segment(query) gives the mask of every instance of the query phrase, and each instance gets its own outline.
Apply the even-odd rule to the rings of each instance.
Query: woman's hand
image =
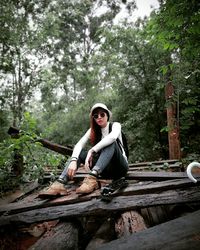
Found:
[[[67,175],[70,180],[72,180],[76,172],[77,168],[77,161],[73,160],[74,161],[71,161],[67,170]]]
[[[92,160],[93,154],[96,152],[92,149],[90,149],[87,154],[87,156],[85,162],[85,169],[88,171],[90,171],[90,167],[92,167]]]

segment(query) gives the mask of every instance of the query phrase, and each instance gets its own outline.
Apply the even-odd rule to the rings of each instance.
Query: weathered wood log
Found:
[[[51,230],[46,232],[36,243],[29,248],[29,250],[47,250],[51,249],[62,250],[69,250],[73,249],[74,250],[78,250],[78,229],[76,225],[74,223],[70,222],[64,222],[60,223]]]
[[[32,199],[27,200],[15,203],[0,206],[0,214],[6,213],[7,215],[35,209],[59,205],[63,205],[82,202],[90,200],[94,198],[98,198],[100,195],[100,191],[96,189],[96,191],[88,195],[79,197],[74,191],[70,195],[54,199],[49,201],[47,200],[40,200],[36,199],[37,195],[34,195]],[[145,183],[145,182],[133,184],[129,184],[128,187],[113,194],[114,197],[121,195],[126,196],[131,195],[135,195],[151,193],[160,192],[166,190],[170,190],[180,188],[188,188],[194,186],[200,186],[200,180],[195,184],[188,179],[176,179],[174,180],[170,180],[161,182]]]
[[[39,142],[45,147],[51,150],[66,156],[67,155],[71,155],[73,150],[73,148],[68,146],[64,146],[59,144],[53,143],[45,139],[38,139],[37,141]]]
[[[142,231],[143,230],[147,228],[145,224],[145,222],[142,216],[136,211],[128,211],[126,212],[121,214],[119,218],[117,220],[115,224],[115,229],[117,236],[117,238],[122,238],[120,237],[128,236],[136,232]]]
[[[160,249],[165,250],[186,250],[190,249],[195,250],[199,250],[200,246],[200,210],[195,212],[170,221],[147,229],[136,234],[113,241],[105,244],[96,249],[101,250],[128,250],[132,249],[137,250],[156,249],[156,250]]]
[[[7,216],[6,215],[0,216],[0,226],[4,226],[10,224],[30,224],[36,222],[55,220],[61,218],[70,218],[79,217],[90,215],[100,216],[103,215],[109,215],[119,211],[121,212],[125,211],[134,210],[146,207],[159,205],[189,203],[196,202],[200,202],[200,196],[199,187],[194,187],[185,189],[179,189],[171,191],[165,191],[161,193],[155,194],[149,194],[119,197],[114,197],[110,203],[104,203],[103,201],[95,199],[77,204],[64,205],[60,206],[43,208]]]
[[[52,142],[48,140],[40,138],[38,138],[34,141],[36,142],[40,142],[44,147],[61,154],[66,156],[67,155],[71,155],[73,150],[73,147],[69,146],[65,146],[55,143]],[[12,135],[17,134],[21,133],[19,129],[14,127],[10,127],[8,131],[8,134]]]

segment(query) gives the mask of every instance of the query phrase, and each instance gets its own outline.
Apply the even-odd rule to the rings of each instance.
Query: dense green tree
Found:
[[[50,4],[46,10],[45,14],[46,18],[43,24],[43,33],[46,33],[48,37],[48,46],[46,46],[47,53],[52,61],[52,67],[42,73],[42,85],[41,89],[42,95],[42,104],[45,112],[42,117],[43,125],[46,129],[46,133],[51,138],[63,141],[64,137],[69,142],[75,141],[74,133],[78,135],[84,131],[85,126],[81,124],[87,124],[89,107],[98,99],[99,101],[112,92],[110,83],[105,82],[104,73],[107,71],[102,67],[100,58],[102,42],[104,38],[104,29],[113,26],[113,19],[120,10],[121,1],[98,1],[94,5],[94,1],[79,1],[75,3],[74,1],[57,1]],[[103,4],[107,12],[97,16],[98,10]],[[130,3],[126,5],[129,10],[133,9],[135,5]],[[86,118],[84,123],[82,118],[78,121],[75,116]],[[56,133],[55,128],[63,128],[59,133]],[[66,132],[71,130],[73,125],[74,130],[73,134]],[[62,116],[62,122],[56,117]],[[87,115],[83,116],[83,109]],[[45,126],[45,121],[47,121],[48,127]],[[61,95],[55,95],[56,92]],[[75,128],[77,123],[77,131]],[[48,28],[51,24],[51,29]],[[105,92],[102,94],[102,89]],[[63,130],[65,135],[63,137]]]
[[[3,0],[1,6],[2,10],[0,32],[1,70],[0,81],[1,85],[0,104],[2,115],[2,127],[7,124],[6,120],[12,119],[14,125],[19,125],[24,111],[32,109],[37,118],[37,128],[39,133],[48,138],[62,144],[74,144],[80,136],[88,127],[88,112],[91,105],[98,101],[104,101],[113,111],[114,115],[113,119],[122,122],[123,128],[127,133],[131,152],[131,161],[164,158],[168,158],[167,147],[167,132],[166,121],[164,87],[167,81],[171,80],[175,87],[175,99],[178,103],[178,118],[180,122],[181,144],[188,151],[198,151],[199,135],[199,102],[200,87],[199,82],[199,45],[198,41],[199,29],[199,1],[178,0],[160,1],[160,9],[153,13],[150,18],[132,23],[128,19],[119,25],[114,25],[114,19],[124,5],[131,15],[135,7],[134,1],[88,1],[40,0],[7,1]],[[41,101],[36,101],[31,108],[30,99],[36,92],[41,96]],[[2,138],[6,137],[2,134]]]
[[[37,18],[41,14],[41,10],[45,6],[45,2],[36,1],[2,1],[1,3],[1,21],[0,30],[1,36],[0,41],[1,45],[0,49],[1,53],[1,61],[0,65],[1,73],[0,79],[1,87],[1,108],[5,108],[11,111],[13,115],[12,120],[13,125],[19,125],[26,107],[29,102],[30,97],[33,95],[33,91],[38,84],[39,86],[39,73],[42,67],[42,64],[45,58],[45,54],[41,54],[41,47],[37,46],[41,43],[41,38],[38,34],[39,25],[34,22],[39,20]]]
[[[75,101],[79,101],[90,95],[94,88],[97,90],[102,87],[101,83],[98,76],[101,72],[100,69],[100,65],[96,59],[95,61],[95,56],[99,53],[103,37],[103,31],[105,27],[112,27],[114,18],[120,10],[122,5],[125,5],[120,1],[98,1],[94,3],[94,1],[65,1],[61,0],[56,2],[52,1],[46,10],[43,25],[43,30],[48,36],[48,42],[46,48],[48,55],[53,61],[52,69],[55,73],[57,77],[54,86],[58,86],[65,96],[62,100],[69,105]],[[129,1],[126,7],[130,10],[135,8],[134,1]],[[104,14],[98,14],[98,10],[104,5]]]
[[[160,11],[153,16],[149,22],[149,28],[152,43],[162,45],[164,49],[170,53],[171,57],[171,62],[162,66],[165,74],[168,68],[172,69],[171,79],[175,87],[176,93],[175,97],[178,105],[178,118],[180,122],[180,127],[181,143],[185,153],[195,151],[200,152],[197,146],[199,144],[200,136],[198,132],[200,128],[200,104],[199,100],[200,94],[200,77],[199,70],[200,48],[198,39],[200,32],[199,28],[200,12],[199,13],[200,5],[199,1],[193,0],[195,1],[182,0],[174,1],[168,0],[170,1],[161,1],[161,6]]]
[[[162,134],[161,130],[165,124],[165,111],[164,80],[160,71],[160,67],[163,63],[168,54],[160,48],[151,45],[146,39],[146,34],[141,29],[141,27],[131,27],[123,28],[116,28],[114,31],[108,32],[105,44],[105,52],[108,56],[106,62],[108,73],[115,88],[117,97],[115,101],[116,108],[113,108],[117,114],[117,118],[121,121],[123,121],[123,125],[128,134],[131,150],[132,160],[145,160],[153,158],[167,157],[166,142],[166,135]]]

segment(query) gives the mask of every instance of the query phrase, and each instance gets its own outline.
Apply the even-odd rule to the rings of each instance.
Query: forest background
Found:
[[[66,157],[55,153],[42,147],[40,143],[36,143],[38,138],[44,138],[62,145],[74,145],[77,141],[89,127],[89,111],[92,105],[97,102],[104,102],[113,111],[113,120],[120,122],[128,140],[130,155],[129,162],[150,161],[169,158],[168,133],[170,129],[167,125],[166,109],[169,104],[165,97],[165,88],[167,83],[172,82],[175,91],[170,101],[174,102],[177,108],[176,117],[178,129],[180,134],[181,158],[190,161],[200,159],[200,76],[199,61],[200,53],[199,38],[200,2],[196,0],[159,0],[160,8],[155,10],[148,17],[133,19],[136,4],[134,0],[56,0],[1,0],[0,49],[1,53],[0,70],[0,151],[0,191],[4,191],[16,184],[7,181],[11,173],[16,152],[23,157],[23,172],[17,181],[27,181],[42,175],[47,165],[56,171],[66,161]],[[7,132],[11,125],[20,129],[20,138],[10,138]],[[123,8],[125,16],[116,23],[116,17]]]

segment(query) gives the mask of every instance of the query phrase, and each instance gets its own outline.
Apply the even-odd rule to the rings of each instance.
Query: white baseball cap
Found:
[[[93,106],[90,111],[90,115],[92,115],[94,110],[98,108],[100,108],[106,111],[107,111],[109,118],[111,118],[112,114],[112,112],[108,109],[106,105],[102,103],[97,103],[94,105]]]

